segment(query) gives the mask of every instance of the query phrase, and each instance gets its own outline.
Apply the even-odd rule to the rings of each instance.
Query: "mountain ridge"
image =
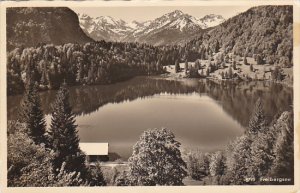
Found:
[[[93,18],[84,14],[78,14],[80,25],[87,35],[96,40],[131,42],[135,42],[146,43],[154,45],[172,44],[179,43],[185,39],[189,39],[202,32],[202,31],[219,24],[226,20],[220,15],[213,14],[207,15],[202,18],[197,18],[178,10],[173,11],[165,14],[155,19],[142,22],[134,21],[130,22],[126,22],[122,20],[115,19],[109,16],[99,16],[102,18],[109,18],[111,21],[97,19],[99,17]],[[164,37],[166,36],[174,36],[172,37]]]
[[[41,43],[48,43],[57,45],[67,43],[84,43],[94,41],[94,40],[86,35],[80,27],[78,18],[76,13],[72,10],[66,7],[16,7],[12,8],[7,8],[7,29],[6,27],[7,35],[7,45],[8,51],[16,47],[24,46],[27,47],[31,47]]]
[[[216,50],[216,47],[219,47],[226,53],[232,52],[234,55],[254,57],[257,59],[258,56],[261,63],[274,64],[279,64],[283,66],[292,66],[293,62],[293,7],[288,5],[281,5],[275,6],[261,6],[253,7],[242,13],[230,18],[220,25],[214,28],[205,34],[202,34],[188,43],[189,47],[198,47],[200,45],[208,50]]]

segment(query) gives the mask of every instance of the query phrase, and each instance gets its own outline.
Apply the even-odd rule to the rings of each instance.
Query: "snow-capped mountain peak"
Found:
[[[209,27],[213,27],[222,23],[226,20],[220,15],[212,14],[208,14],[210,15],[207,15],[200,19],[202,22],[206,24],[207,28]]]
[[[143,24],[143,22],[139,22],[134,20],[135,21],[133,21],[129,23],[127,23],[127,26],[133,29],[137,29],[137,28],[145,26]]]
[[[178,17],[179,16],[185,15],[182,11],[178,10],[175,10],[175,11],[165,14],[164,16],[174,17]]]
[[[142,22],[138,21],[126,22],[120,19],[116,19],[109,16],[101,16],[94,18],[91,17],[86,14],[78,14],[80,25],[87,34],[95,40],[99,40],[103,39],[109,41],[139,41],[142,37],[146,37],[151,36],[158,33],[166,34],[177,31],[176,34],[180,34],[181,38],[184,38],[184,36],[190,36],[190,34],[195,34],[207,28],[215,26],[223,22],[224,18],[220,15],[212,14],[207,15],[202,18],[198,18],[184,13],[180,10],[175,10],[165,14],[153,20]]]

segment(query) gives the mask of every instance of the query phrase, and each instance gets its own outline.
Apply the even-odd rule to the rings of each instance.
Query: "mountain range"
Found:
[[[189,50],[198,50],[203,47],[212,49],[219,46],[223,51],[233,53],[242,56],[253,56],[258,54],[263,58],[266,63],[273,64],[279,63],[288,66],[292,65],[293,53],[293,6],[259,6],[254,7],[223,22],[223,17],[216,15],[209,15],[199,19],[183,13],[177,10],[150,21],[140,22],[134,21],[130,23],[121,20],[117,20],[107,16],[100,17],[95,19],[85,15],[78,16],[74,11],[66,7],[36,7],[28,8],[24,7],[8,8],[6,17],[7,23],[7,47],[9,52],[15,48],[35,46],[40,43],[59,45],[67,43],[77,43],[82,44],[96,40],[117,41],[136,41],[140,43],[148,43],[154,45],[177,44],[184,44]],[[222,25],[213,26],[219,23]]]
[[[197,18],[190,15],[186,14],[179,10],[174,11],[166,14],[153,20],[143,22],[133,21],[129,23],[119,19],[115,19],[109,16],[102,16],[94,18],[91,17],[86,14],[78,14],[80,25],[83,30],[87,35],[95,40],[115,41],[148,43],[153,45],[180,44],[184,43],[194,38],[198,35],[210,28],[216,26],[225,21],[225,19],[220,15],[211,14],[207,15],[202,18]]]

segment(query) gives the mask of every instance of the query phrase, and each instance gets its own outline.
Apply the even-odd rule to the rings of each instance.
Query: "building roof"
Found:
[[[108,143],[79,143],[79,146],[82,151],[87,155],[108,155]]]

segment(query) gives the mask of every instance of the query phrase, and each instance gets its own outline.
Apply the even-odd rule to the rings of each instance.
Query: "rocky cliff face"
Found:
[[[79,25],[79,21],[76,13],[74,13],[71,9],[64,7],[53,7],[49,8],[36,7],[32,8],[7,8],[7,44],[8,50],[18,47],[22,46],[27,47],[35,46],[40,43],[50,43],[54,44],[73,43],[84,43],[89,42],[93,40],[85,34]]]

